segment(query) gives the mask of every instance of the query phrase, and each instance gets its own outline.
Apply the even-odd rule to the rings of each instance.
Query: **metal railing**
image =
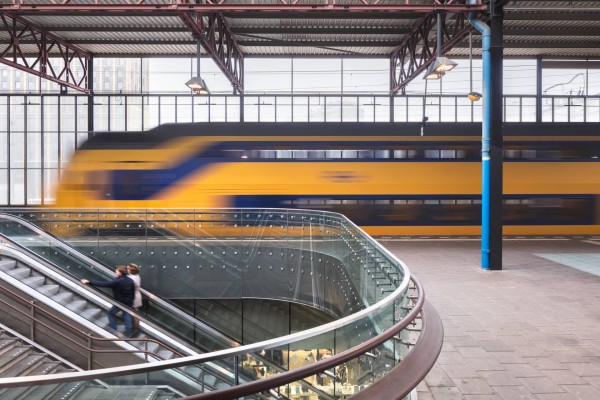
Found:
[[[69,323],[58,316],[39,306],[35,300],[27,299],[16,292],[0,285],[0,292],[7,296],[0,299],[4,312],[11,313],[11,317],[17,315],[29,321],[30,328],[29,339],[33,341],[40,340],[39,334],[48,336],[55,340],[57,339],[70,348],[75,346],[87,353],[87,367],[90,371],[94,363],[93,354],[143,354],[145,363],[151,362],[147,356],[152,356],[159,360],[165,360],[162,356],[155,352],[148,350],[148,343],[154,343],[164,347],[180,358],[184,355],[154,339],[142,338],[109,338],[94,336],[92,332],[85,331]],[[113,343],[134,341],[144,343],[144,349],[129,350],[125,349],[93,349],[93,344],[99,342],[108,342]],[[65,329],[79,338],[84,338],[85,343],[78,342],[71,336],[64,333]],[[43,330],[38,329],[38,325],[44,328]],[[107,366],[100,364],[101,369]],[[51,323],[45,322],[47,318]]]
[[[212,122],[421,122],[426,115],[430,122],[481,122],[483,101],[473,102],[464,95],[447,94],[437,95],[411,95],[395,96],[364,94],[313,94],[277,95],[263,94],[239,96],[235,95],[220,95],[198,96],[186,94],[106,94],[94,95],[94,131],[133,131],[146,130],[164,123]],[[50,132],[54,131],[41,122],[50,116],[66,121],[59,128],[63,132],[83,132],[87,130],[88,111],[86,107],[89,96],[76,94],[61,95],[55,94],[7,94],[0,97],[0,110],[11,123],[0,123],[3,127],[16,132],[25,130]],[[600,96],[556,95],[504,95],[503,114],[505,122],[600,122]]]

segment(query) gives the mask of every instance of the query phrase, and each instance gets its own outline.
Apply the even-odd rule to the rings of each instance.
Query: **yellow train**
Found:
[[[166,124],[146,132],[110,132],[96,134],[75,153],[56,190],[56,207],[133,209],[261,207],[319,209],[343,213],[372,235],[476,235],[480,233],[481,182],[480,129],[476,124],[466,124],[462,135],[448,134],[429,126],[426,136],[420,136],[418,126],[411,124],[329,124],[201,123],[197,124]],[[505,127],[504,156],[504,234],[600,234],[600,135],[575,135],[513,134]],[[455,132],[461,127],[455,123]]]

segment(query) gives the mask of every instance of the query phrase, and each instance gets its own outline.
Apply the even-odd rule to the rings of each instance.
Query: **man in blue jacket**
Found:
[[[123,266],[117,266],[115,269],[115,279],[107,282],[103,281],[91,281],[84,279],[80,280],[82,284],[89,284],[96,287],[108,287],[112,288],[114,299],[118,302],[128,307],[132,307],[135,293],[135,285],[132,279],[127,276],[127,267]],[[123,318],[125,326],[125,336],[131,337],[133,326],[132,316],[124,310],[122,310],[114,304],[108,311],[109,327],[114,330],[119,338],[124,336],[117,330],[116,314],[121,311],[123,312]]]

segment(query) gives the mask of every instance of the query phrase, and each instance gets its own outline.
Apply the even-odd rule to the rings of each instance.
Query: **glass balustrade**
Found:
[[[147,371],[119,377],[123,381],[170,386],[187,395],[274,376],[288,370],[294,370],[343,353],[387,331],[405,316],[409,309],[408,288],[408,271],[402,263],[342,215],[317,211],[270,209],[174,210],[82,210],[13,209],[4,211],[28,220],[87,255],[106,265],[122,265],[131,262],[141,265],[143,287],[156,295],[177,301],[191,298],[203,300],[236,299],[268,299],[302,304],[334,316],[334,321],[313,328],[290,331],[262,342],[227,349],[225,345],[149,298],[145,299],[144,311],[154,318],[174,327],[179,335],[216,352],[166,362],[159,371]],[[370,351],[338,366],[274,390],[289,398],[300,398],[310,392],[318,398],[343,398],[371,384],[390,371],[409,352],[412,337],[408,329]],[[37,233],[19,222],[5,218],[1,220],[0,231],[23,246],[60,265],[79,278],[107,279],[109,273],[92,262],[84,262],[53,239]],[[204,374],[212,370],[219,372],[205,389],[170,382],[181,379],[180,373]],[[243,329],[253,322],[242,318],[237,323]]]

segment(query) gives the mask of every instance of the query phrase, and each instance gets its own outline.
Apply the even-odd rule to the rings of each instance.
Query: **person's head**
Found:
[[[134,275],[138,275],[140,267],[138,265],[131,263],[127,266],[128,272],[129,274]]]
[[[127,275],[128,273],[127,271],[127,267],[123,266],[117,266],[115,269],[115,274],[117,277]]]

